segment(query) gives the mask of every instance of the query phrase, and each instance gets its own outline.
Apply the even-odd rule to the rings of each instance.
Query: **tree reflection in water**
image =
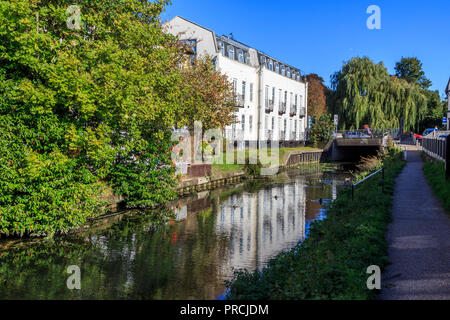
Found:
[[[223,190],[200,193],[194,197],[182,199],[172,204],[170,211],[143,212],[121,215],[97,222],[95,227],[68,236],[49,239],[18,242],[13,244],[5,241],[1,243],[0,270],[0,299],[215,299],[224,292],[224,281],[232,277],[233,268],[260,269],[271,258],[281,251],[290,249],[304,239],[310,222],[324,216],[324,206],[342,185],[347,174],[340,172],[324,172],[321,166],[309,166],[308,172],[302,172],[297,169],[285,172],[264,183],[252,182]],[[69,290],[66,286],[68,275],[65,271],[69,265],[78,265],[81,270],[81,290]],[[171,220],[167,218],[175,215],[176,219]]]

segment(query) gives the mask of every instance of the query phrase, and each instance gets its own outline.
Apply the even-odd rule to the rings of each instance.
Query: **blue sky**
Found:
[[[422,62],[426,75],[433,83],[432,89],[439,90],[442,97],[450,75],[450,0],[418,1],[416,0],[373,1],[355,0],[334,1],[328,0],[305,1],[299,0],[271,1],[261,0],[172,0],[172,5],[163,13],[162,20],[169,20],[177,14],[215,31],[219,35],[233,33],[235,39],[264,52],[301,69],[303,73],[318,73],[329,86],[330,75],[340,69],[344,61],[356,56],[367,56],[376,62],[383,61],[389,72],[394,75],[395,63],[403,57],[417,56]],[[381,30],[369,30],[365,24],[369,16],[366,11],[370,5],[378,5],[381,10]]]

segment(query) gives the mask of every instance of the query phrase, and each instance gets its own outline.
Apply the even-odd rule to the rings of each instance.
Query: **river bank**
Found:
[[[390,149],[389,153],[384,155],[382,164],[385,168],[384,183],[384,193],[381,176],[377,176],[359,185],[353,202],[349,190],[342,191],[328,209],[327,218],[312,225],[308,238],[289,251],[280,254],[269,262],[267,266],[260,272],[239,271],[235,273],[234,279],[228,283],[228,299],[292,300],[307,299],[370,299],[375,297],[375,292],[368,290],[366,285],[367,277],[366,270],[368,266],[377,265],[383,269],[387,263],[387,246],[385,235],[390,218],[393,189],[396,177],[404,167],[403,152],[398,149]]]

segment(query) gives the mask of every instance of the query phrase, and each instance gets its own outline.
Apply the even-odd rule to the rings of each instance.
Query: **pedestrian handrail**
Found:
[[[384,167],[380,169],[361,180],[356,183],[352,183],[352,201],[354,198],[354,191],[355,187],[374,176],[380,172],[382,172],[382,190],[384,193]]]

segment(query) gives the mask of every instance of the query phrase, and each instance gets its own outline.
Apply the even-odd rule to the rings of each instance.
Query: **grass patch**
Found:
[[[378,265],[383,269],[388,262],[385,235],[391,216],[392,195],[396,177],[401,171],[404,165],[402,150],[391,148],[382,161],[385,168],[385,185],[383,194],[381,174],[376,176],[359,185],[355,191],[355,200],[351,201],[351,189],[343,190],[329,208],[326,220],[313,222],[308,238],[289,251],[281,253],[270,261],[262,271],[248,272],[244,270],[236,271],[233,280],[227,283],[228,291],[227,298],[239,300],[288,300],[311,299],[372,299],[376,292],[367,289],[366,282],[369,275],[365,273],[369,265]]]
[[[431,161],[423,156],[424,162],[424,166],[423,168],[425,177],[426,177],[434,193],[438,198],[440,202],[446,211],[450,213],[450,181],[445,180],[445,165],[443,162]]]
[[[222,159],[222,164],[217,163],[218,161],[213,162],[212,166],[213,172],[222,172],[227,173],[225,172],[244,170],[246,165],[237,163],[238,156],[245,158],[245,163],[249,163],[249,150],[233,150],[234,156],[234,163],[228,164],[226,159],[227,155],[226,151],[223,152]],[[298,151],[312,151],[317,149],[309,147],[296,147],[294,148],[279,148],[279,163],[282,164],[284,163],[284,157],[287,152]],[[263,157],[263,164],[268,162],[272,159],[269,158],[267,159]],[[267,156],[271,156],[271,149],[268,149]]]

